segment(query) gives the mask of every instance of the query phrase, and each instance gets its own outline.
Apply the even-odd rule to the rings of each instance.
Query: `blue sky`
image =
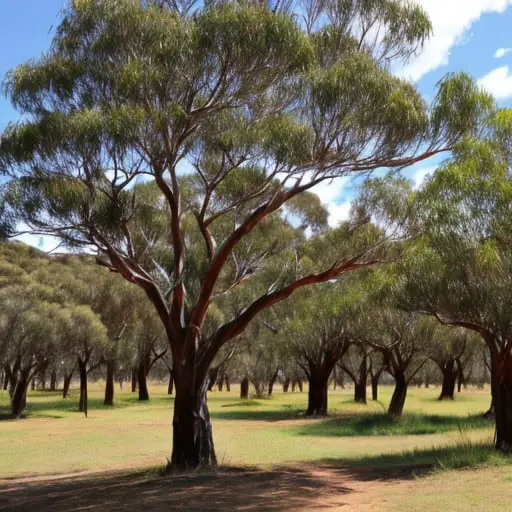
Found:
[[[417,0],[429,14],[433,23],[434,33],[419,57],[409,63],[398,73],[415,81],[427,100],[432,99],[436,84],[445,73],[464,70],[470,73],[505,106],[512,102],[512,49],[512,14],[512,0]],[[0,19],[0,79],[11,68],[32,58],[37,58],[47,49],[51,39],[51,27],[58,25],[59,11],[66,5],[66,0],[2,0],[2,15]],[[317,192],[328,205],[331,215],[332,224],[347,216],[354,190],[346,180],[319,187]],[[425,175],[433,170],[438,162],[433,160],[420,163],[408,171],[408,175],[420,182]],[[10,121],[16,119],[17,115],[3,95],[0,99],[0,130]]]

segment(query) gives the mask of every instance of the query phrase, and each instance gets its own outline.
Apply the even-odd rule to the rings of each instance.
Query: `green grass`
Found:
[[[335,418],[299,426],[294,430],[297,435],[328,437],[379,436],[394,436],[421,435],[442,433],[460,429],[464,430],[490,428],[493,424],[491,420],[483,418],[480,414],[463,417],[451,415],[433,415],[409,413],[399,418],[392,417],[386,413],[355,414],[347,417]]]
[[[308,419],[303,417],[308,393],[284,393],[277,391],[270,400],[240,400],[236,388],[230,393],[210,392],[209,399],[218,459],[221,463],[241,466],[287,464],[333,459],[342,462],[418,450],[427,450],[456,444],[460,437],[459,428],[464,429],[473,442],[488,441],[492,438],[492,424],[474,417],[488,408],[490,391],[473,391],[460,394],[454,402],[437,402],[438,389],[411,389],[407,399],[405,416],[397,422],[383,413],[391,394],[392,388],[382,386],[380,402],[369,402],[366,406],[352,402],[350,390],[330,391],[330,419]],[[115,408],[102,406],[102,390],[100,385],[91,385],[88,418],[77,412],[77,390],[66,400],[57,393],[34,392],[28,396],[27,419],[0,421],[0,476],[6,476],[125,467],[145,467],[164,464],[171,448],[171,425],[173,398],[166,395],[166,389],[164,385],[150,387],[150,402],[137,402],[137,396],[126,389],[121,392],[116,388]],[[8,394],[0,391],[0,413],[8,412]]]
[[[230,393],[211,392],[208,397],[218,459],[221,464],[243,468],[255,467],[269,475],[263,489],[269,489],[281,473],[289,486],[290,498],[320,484],[307,471],[342,471],[337,479],[343,484],[343,471],[349,471],[350,477],[364,482],[364,492],[376,502],[364,510],[407,510],[411,512],[429,509],[457,511],[470,510],[506,510],[510,500],[512,480],[512,460],[497,453],[492,446],[493,424],[478,416],[489,407],[489,391],[463,391],[454,402],[437,402],[439,389],[409,389],[404,417],[396,420],[385,413],[392,389],[383,385],[380,390],[380,401],[364,405],[353,403],[351,390],[329,391],[330,416],[326,419],[303,417],[308,393],[283,393],[277,390],[272,398],[240,400],[236,387]],[[150,386],[150,402],[138,402],[136,394],[116,389],[115,408],[103,406],[102,385],[91,385],[88,418],[77,411],[78,394],[76,388],[66,400],[58,393],[30,392],[25,420],[0,420],[0,478],[95,470],[119,469],[126,470],[162,468],[171,449],[171,427],[173,398],[168,396],[164,385]],[[0,392],[0,417],[9,415],[9,400],[6,392]],[[379,480],[390,480],[389,486],[380,486]],[[422,477],[411,479],[411,473]]]
[[[417,467],[421,470],[447,470],[465,468],[495,467],[506,466],[512,464],[512,456],[498,452],[490,442],[474,442],[466,440],[458,440],[453,445],[423,449],[416,449],[395,453],[390,453],[373,456],[364,456],[347,462],[347,465],[371,467]],[[326,461],[333,462],[332,458]]]

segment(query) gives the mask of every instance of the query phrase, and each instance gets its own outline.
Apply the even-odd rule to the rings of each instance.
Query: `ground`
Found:
[[[489,406],[489,391],[466,390],[453,402],[437,402],[438,389],[411,389],[406,405],[407,415],[398,423],[383,413],[392,389],[383,386],[380,401],[363,406],[352,403],[350,390],[330,391],[330,418],[309,420],[302,416],[307,393],[276,393],[272,399],[240,401],[236,391],[210,394],[209,398],[220,470],[213,472],[162,476],[158,473],[170,452],[170,426],[172,398],[165,395],[165,386],[152,386],[150,403],[138,403],[134,394],[117,390],[116,406],[113,410],[101,406],[101,386],[93,386],[88,419],[76,411],[76,395],[64,401],[58,394],[39,392],[31,394],[26,420],[0,420],[0,510],[76,511],[81,510],[263,510],[409,510],[504,510],[509,504],[512,491],[512,461],[496,456],[490,445],[493,425],[477,416]],[[0,391],[0,415],[6,415],[7,395]],[[467,466],[477,469],[449,469]]]

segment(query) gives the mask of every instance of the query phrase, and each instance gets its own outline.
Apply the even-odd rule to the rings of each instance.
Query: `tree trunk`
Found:
[[[114,406],[114,381],[115,363],[113,359],[107,359],[106,364],[106,382],[104,402],[104,406]]]
[[[138,366],[137,375],[137,381],[139,393],[138,398],[139,401],[145,401],[149,400],[149,394],[147,384],[147,366],[143,360]]]
[[[255,390],[255,394],[256,398],[262,398],[264,397],[266,393],[265,384],[263,381],[254,379],[250,379],[250,383],[252,383]]]
[[[451,360],[445,364],[442,368],[443,379],[442,384],[442,388],[441,393],[438,400],[443,400],[448,399],[452,400],[454,399],[457,376],[457,370],[455,366],[455,361]]]
[[[80,381],[80,388],[79,411],[84,413],[87,418],[88,399],[87,390],[87,362],[86,362],[78,358],[78,362]]]
[[[208,379],[207,390],[211,392],[218,378],[219,370],[219,366],[211,368],[210,369],[208,373]]]
[[[390,404],[388,410],[388,414],[398,417],[402,415],[405,403],[407,392],[407,383],[404,371],[396,371],[394,375],[395,381],[395,387],[392,396]]]
[[[367,389],[366,382],[359,382],[354,384],[354,401],[358,403],[366,404],[367,402]]]
[[[292,391],[294,391],[295,385],[296,384],[299,389],[300,392],[303,392],[303,383],[302,379],[298,378],[292,385]]]
[[[230,382],[229,375],[227,373],[224,375],[224,379],[226,387],[227,392],[230,392]]]
[[[132,369],[131,374],[131,392],[134,393],[137,389],[137,369]]]
[[[283,383],[283,392],[286,393],[288,392],[290,384],[290,379],[287,377],[286,377]]]
[[[172,371],[170,371],[169,374],[168,388],[167,393],[168,395],[172,395],[173,394],[174,384],[174,380]]]
[[[492,398],[494,407],[495,427],[495,447],[499,450],[508,453],[512,453],[512,357],[501,354],[498,361],[493,361],[492,368],[491,382]],[[504,356],[506,358],[503,362]]]
[[[53,368],[51,373],[50,380],[50,391],[56,391],[57,387],[57,373],[55,368]]]
[[[214,467],[217,463],[214,447],[211,423],[207,403],[207,381],[193,383],[191,376],[194,372],[178,374],[175,366],[174,371],[175,376],[179,377],[176,381],[176,396],[174,404],[173,431],[173,446],[169,469],[185,470],[190,469]]]
[[[4,373],[2,385],[2,389],[5,391],[7,391],[9,387],[10,377],[10,369],[6,364],[4,368]]]
[[[373,374],[371,376],[372,400],[377,402],[378,398],[378,386],[381,374],[381,372],[377,372],[379,373]]]
[[[310,370],[310,375],[308,397],[308,407],[306,412],[306,416],[311,416],[315,415],[320,416],[326,416],[328,411],[328,385],[331,368],[327,369],[329,370],[321,369]]]
[[[247,376],[242,379],[242,380],[240,384],[240,398],[245,399],[247,399],[249,395],[249,380]]]
[[[279,368],[276,369],[276,370],[269,381],[268,388],[268,395],[272,397],[273,387],[277,379],[279,372]]]
[[[365,356],[362,360],[359,369],[358,381],[354,383],[354,401],[358,403],[367,404],[367,390],[368,370],[367,357]]]
[[[11,410],[13,418],[20,418],[26,406],[27,391],[29,385],[27,372],[23,372],[17,382],[11,401]]]
[[[224,376],[222,373],[221,376],[217,379],[217,383],[218,391],[221,392],[223,391],[224,383]]]
[[[43,368],[42,368],[39,374],[40,389],[44,391],[46,391],[46,367],[45,367]]]
[[[31,391],[35,391],[36,387],[36,384],[34,379],[33,379],[30,384],[31,388]]]
[[[63,388],[63,398],[67,398],[69,392],[70,384],[72,379],[73,373],[73,371],[67,375],[64,375]]]

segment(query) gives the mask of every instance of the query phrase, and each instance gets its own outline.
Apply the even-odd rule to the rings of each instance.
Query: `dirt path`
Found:
[[[363,469],[357,471],[353,469],[326,465],[311,464],[307,466],[274,468],[270,470],[225,469],[215,472],[163,476],[142,474],[98,473],[53,476],[49,478],[29,478],[0,481],[0,510],[13,512],[20,511],[56,512],[91,511],[167,511],[171,510],[202,511],[318,511],[385,511],[387,506],[381,497],[387,487],[403,483],[404,475],[396,475],[382,470],[378,473]]]

